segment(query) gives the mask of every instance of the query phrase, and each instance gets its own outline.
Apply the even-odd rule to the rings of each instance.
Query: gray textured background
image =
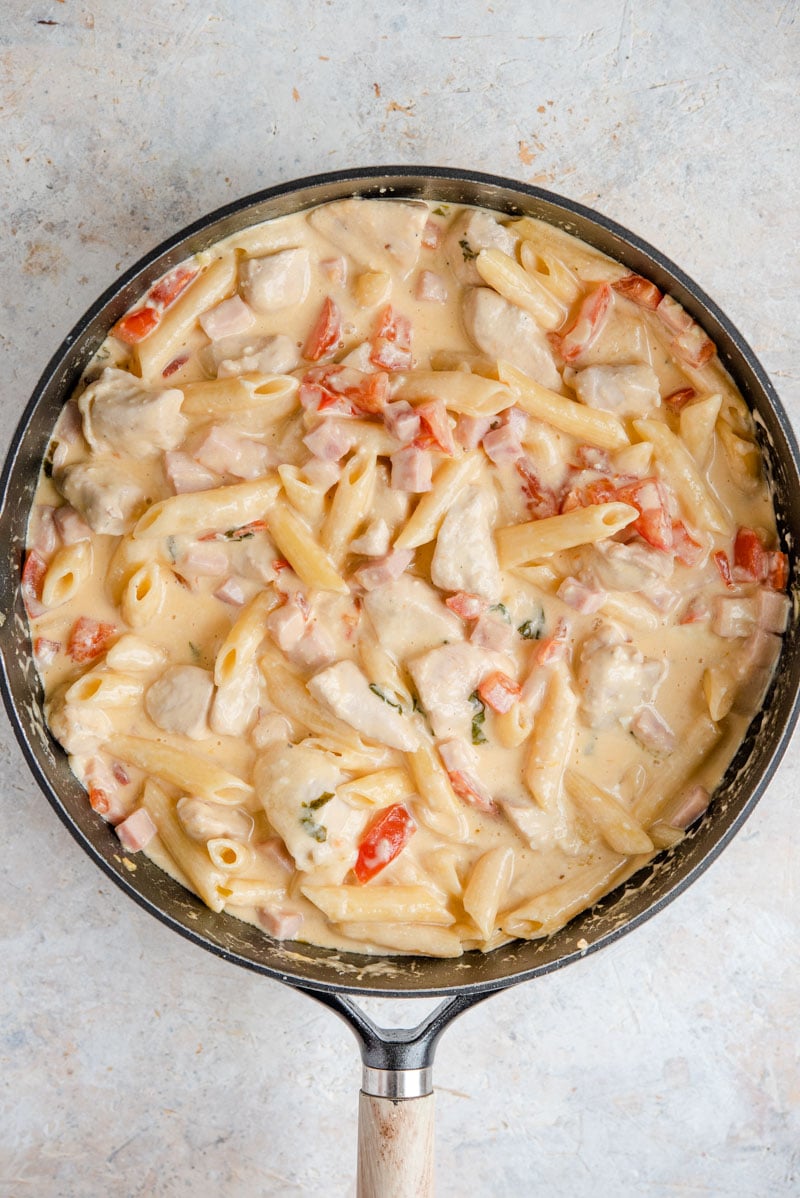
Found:
[[[751,342],[800,425],[798,371],[798,10],[795,2],[608,0],[604,3],[378,3],[374,0],[239,2],[4,0],[0,22],[0,326],[3,447],[46,360],[91,300],[155,242],[229,199],[300,175],[372,163],[422,163],[483,169],[531,181],[594,206],[659,246],[711,294]],[[185,943],[124,899],[80,852],[32,784],[6,723],[0,729],[0,839],[6,864],[0,894],[0,1196],[41,1198],[332,1196],[353,1194],[358,1055],[348,1029],[308,999],[220,962]],[[800,1194],[800,1078],[797,1023],[800,1004],[796,743],[745,831],[706,875],[663,915],[607,951],[561,973],[496,997],[450,1029],[437,1059],[439,1194],[444,1197],[755,1198]],[[405,1014],[399,1003],[371,1004],[387,1022]]]

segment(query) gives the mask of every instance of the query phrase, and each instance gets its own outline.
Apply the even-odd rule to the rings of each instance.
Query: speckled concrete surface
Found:
[[[794,2],[625,3],[406,3],[222,0],[218,2],[5,0],[0,28],[2,444],[6,442],[44,362],[89,302],[153,243],[226,200],[293,177],[344,166],[411,162],[472,167],[535,181],[611,214],[674,258],[714,297],[752,343],[800,426],[798,371],[798,8]],[[225,964],[180,940],[117,893],[72,841],[30,781],[9,727],[0,731],[0,839],[6,860],[0,898],[0,1195],[27,1198],[331,1196],[354,1194],[357,1053],[348,1029],[311,1000]],[[797,848],[800,747],[796,741],[755,815],[712,870],[664,914],[605,952],[553,976],[498,996],[460,1020],[443,1038],[437,1060],[439,1193],[444,1198],[546,1196],[577,1198],[756,1198],[800,1194],[800,927]],[[372,1004],[387,1023],[406,1014],[398,1003]]]

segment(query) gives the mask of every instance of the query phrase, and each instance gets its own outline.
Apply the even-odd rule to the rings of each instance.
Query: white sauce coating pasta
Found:
[[[352,950],[450,955],[552,933],[670,843],[701,814],[767,691],[788,617],[786,566],[749,413],[703,332],[669,296],[586,245],[541,222],[444,204],[352,198],[242,231],[165,277],[121,320],[96,356],[60,421],[32,513],[23,587],[50,725],[96,810],[115,825],[126,851],[144,851],[217,911],[227,910],[279,937]]]

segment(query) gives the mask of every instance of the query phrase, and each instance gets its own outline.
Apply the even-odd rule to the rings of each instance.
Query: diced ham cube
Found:
[[[391,542],[391,535],[389,527],[384,519],[378,518],[370,523],[362,534],[351,542],[350,547],[352,552],[371,557],[382,557],[388,554]]]
[[[69,504],[65,504],[54,510],[53,516],[55,527],[61,539],[65,545],[74,544],[91,538],[92,531],[87,523],[76,509]]]
[[[265,622],[267,630],[281,650],[286,653],[295,647],[304,635],[306,628],[306,616],[297,604],[290,601],[281,607],[271,612],[267,617]]]
[[[474,749],[463,740],[457,737],[438,744],[438,751],[456,795],[470,805],[487,814],[496,814],[497,808],[491,794],[477,774],[478,759]]]
[[[347,429],[345,422],[332,420],[325,420],[303,438],[304,443],[316,458],[329,462],[337,462],[352,448],[355,439],[353,433]]]
[[[448,295],[447,285],[441,275],[429,270],[422,270],[417,277],[415,289],[415,299],[425,302],[446,303]]]
[[[767,632],[778,634],[782,634],[786,629],[792,605],[790,598],[785,594],[764,588],[759,588],[756,598],[757,614],[757,621],[760,628]]]
[[[659,713],[652,707],[644,706],[634,716],[631,722],[630,729],[637,740],[647,748],[658,753],[670,753],[674,751],[677,745],[677,739],[674,732]]]
[[[235,295],[202,314],[197,321],[210,340],[215,341],[227,337],[239,335],[251,328],[255,321],[255,315],[247,303],[239,295]]]
[[[458,418],[454,432],[455,442],[467,451],[475,450],[491,427],[492,421],[491,417],[460,414]]]
[[[716,353],[716,346],[700,326],[695,323],[688,329],[678,334],[672,343],[672,347],[680,358],[692,367],[698,369],[707,363]]]
[[[304,918],[302,914],[291,909],[278,906],[262,906],[257,909],[259,921],[266,931],[277,940],[292,940],[296,938],[302,927]]]
[[[172,450],[164,453],[164,474],[176,494],[188,493],[212,489],[219,485],[219,476],[185,452],[178,450]]]
[[[294,663],[313,670],[319,670],[335,661],[338,654],[337,644],[330,632],[319,621],[315,620],[306,625],[304,634],[300,639],[287,653],[288,658]]]
[[[390,456],[391,470],[391,488],[416,494],[432,490],[432,455],[426,450],[409,446],[396,452]]]
[[[612,287],[616,292],[640,306],[654,311],[663,297],[661,292],[656,285],[639,275],[631,273],[612,283]]]
[[[347,264],[345,258],[340,257],[329,258],[321,260],[318,265],[321,272],[329,282],[341,287],[345,285],[347,278]]]
[[[480,614],[472,630],[470,637],[470,643],[479,647],[498,652],[505,652],[514,644],[515,634],[513,626],[500,616],[494,614],[487,610]]]
[[[556,593],[559,598],[570,607],[582,614],[592,614],[598,611],[604,604],[608,597],[605,591],[588,586],[573,577],[569,576],[563,580]]]
[[[263,257],[245,261],[240,268],[240,277],[243,294],[247,300],[258,312],[267,313],[301,303],[307,294],[310,281],[309,252],[304,248],[293,248],[278,251]]]
[[[493,463],[498,464],[505,462],[514,461],[523,456],[523,451],[520,439],[519,433],[511,423],[505,423],[487,432],[482,439],[482,445],[485,452]]]
[[[37,637],[34,642],[34,654],[37,664],[41,668],[45,668],[53,662],[62,648],[61,643],[44,637]]]
[[[269,447],[242,434],[236,429],[222,425],[213,425],[193,454],[196,459],[202,466],[221,475],[228,474],[238,478],[252,480],[263,476],[272,462],[272,456]]]
[[[42,504],[36,504],[31,515],[29,530],[29,544],[31,548],[36,550],[43,558],[47,558],[55,551],[58,541],[59,533],[57,521],[55,517],[56,509],[52,505]],[[84,524],[87,538],[91,535],[89,528]]]
[[[486,600],[477,595],[462,592],[458,592],[446,598],[445,603],[448,608],[464,620],[477,620],[487,606]]]
[[[268,860],[278,865],[288,873],[293,872],[295,867],[294,862],[283,841],[279,836],[272,836],[258,844],[257,848]],[[283,725],[287,726],[285,720]]]
[[[699,623],[703,622],[709,619],[711,614],[708,602],[702,596],[696,596],[689,601],[679,620],[680,625]]]
[[[232,606],[243,606],[251,596],[243,579],[231,575],[214,593],[214,597]]]
[[[700,784],[690,787],[680,800],[669,816],[669,826],[681,829],[686,829],[700,817],[708,808],[711,796],[708,790]]]
[[[112,824],[117,824],[126,815],[126,801],[121,792],[121,785],[115,775],[112,767],[106,759],[97,755],[89,756],[84,766],[82,780],[87,790],[91,808]]]
[[[440,225],[430,218],[426,222],[422,232],[422,246],[429,249],[437,248],[440,243],[442,235],[442,230]]]
[[[408,402],[403,400],[399,400],[394,402],[386,404],[383,410],[383,416],[385,427],[390,434],[403,444],[410,444],[420,433],[420,416]]]
[[[326,492],[339,481],[341,470],[334,462],[313,458],[303,466],[303,471],[310,484]]]
[[[414,556],[414,551],[410,549],[397,549],[391,553],[373,563],[359,567],[354,573],[354,577],[365,590],[370,591],[389,582],[395,581],[407,568]]]
[[[141,807],[117,825],[115,831],[123,847],[130,852],[137,852],[143,850],[150,842],[157,833],[157,828],[146,808]]]
[[[416,413],[420,421],[420,433],[415,443],[420,448],[430,448],[452,456],[455,452],[455,443],[452,429],[445,405],[442,400],[435,400],[419,405],[416,409]]]
[[[754,631],[757,623],[757,608],[755,599],[734,597],[716,596],[713,601],[712,628],[715,633],[724,638],[736,638],[748,636]]]
[[[482,680],[478,687],[478,693],[482,701],[495,712],[499,714],[505,714],[510,711],[520,696],[521,690],[519,684],[502,671],[494,671]]]
[[[192,543],[176,562],[182,577],[190,576],[215,577],[221,577],[229,568],[228,556],[224,544],[216,541],[203,541]]]

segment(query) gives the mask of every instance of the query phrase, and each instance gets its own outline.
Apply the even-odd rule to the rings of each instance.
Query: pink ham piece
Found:
[[[394,437],[403,444],[410,444],[420,433],[420,417],[414,409],[407,401],[399,400],[394,402],[386,404],[383,410],[383,417],[386,429]]]
[[[471,806],[487,814],[495,814],[497,809],[491,794],[477,775],[477,755],[472,747],[462,740],[456,738],[438,744],[438,751],[456,795]]]
[[[43,558],[47,558],[55,551],[58,541],[59,534],[55,514],[56,510],[52,505],[38,504],[33,510],[30,525],[29,547],[36,550]],[[88,537],[90,531],[86,525]]]
[[[782,634],[786,628],[792,604],[790,598],[785,594],[765,588],[760,588],[756,597],[757,621],[760,628],[769,633]]]
[[[116,826],[115,831],[123,847],[130,852],[138,852],[144,849],[157,833],[157,828],[146,808],[142,807],[138,809]]]
[[[318,264],[320,270],[328,281],[337,286],[344,286],[347,278],[347,267],[346,260],[342,257],[322,259]]]
[[[693,786],[682,796],[670,817],[668,821],[669,826],[681,829],[686,829],[692,824],[707,810],[711,797],[709,791],[703,786],[698,784]]]
[[[214,541],[202,541],[191,544],[176,564],[182,576],[221,577],[229,568],[228,556],[224,544]]]
[[[294,862],[283,841],[279,836],[273,836],[258,844],[257,848],[263,855],[289,873],[294,873]]]
[[[173,450],[165,452],[163,460],[165,476],[176,494],[189,493],[212,489],[219,485],[219,476],[201,464],[184,451]]]
[[[288,908],[278,906],[258,907],[257,913],[260,923],[271,936],[278,940],[294,940],[303,926],[303,915]]]
[[[517,460],[524,455],[519,433],[512,422],[502,424],[498,427],[487,432],[482,439],[482,445],[485,452],[493,463],[498,464]]]
[[[556,593],[563,602],[581,614],[594,614],[603,606],[607,598],[607,592],[589,586],[568,575],[562,582]]]
[[[292,650],[300,641],[306,630],[306,616],[300,606],[290,600],[286,604],[270,613],[267,617],[265,622],[267,630],[281,650],[286,653]]]
[[[303,438],[303,442],[315,457],[325,462],[337,462],[352,448],[355,439],[353,434],[346,426],[344,422],[329,420],[325,420]]]
[[[391,470],[391,489],[415,493],[426,492],[432,490],[432,456],[427,450],[419,449],[409,446],[396,452],[390,456]]]
[[[513,626],[501,617],[487,610],[479,614],[470,636],[470,642],[480,647],[499,652],[506,652],[514,643],[515,634]]]
[[[426,302],[445,303],[448,296],[447,286],[443,278],[438,274],[429,270],[422,270],[418,275],[415,288],[415,298],[420,301]]]
[[[198,322],[210,340],[215,341],[247,332],[255,322],[255,315],[247,303],[239,295],[234,295],[200,316]]]
[[[429,218],[426,222],[422,232],[422,244],[425,248],[434,249],[438,247],[440,243],[442,235],[442,229],[435,221]]]
[[[413,558],[415,552],[411,549],[402,548],[395,550],[384,557],[368,564],[360,567],[354,572],[354,577],[365,590],[371,591],[397,579],[404,573]]]
[[[467,451],[474,450],[479,445],[486,434],[491,428],[492,418],[483,416],[473,416],[462,414],[458,416],[454,432],[454,438],[457,444]]]
[[[319,488],[326,493],[334,484],[338,482],[341,474],[341,468],[334,462],[313,458],[303,466],[303,472],[310,483],[314,486]]]
[[[636,713],[631,722],[630,729],[637,740],[647,748],[657,753],[672,753],[678,744],[675,734],[660,714],[653,707],[645,706]]]
[[[233,606],[243,606],[247,601],[250,595],[241,579],[231,576],[214,592],[215,597],[221,601]]]
[[[213,425],[193,455],[202,466],[221,475],[228,474],[241,479],[252,480],[263,476],[272,462],[272,456],[268,447],[241,434],[235,429],[220,425]]]
[[[37,637],[34,642],[34,654],[37,664],[41,669],[52,664],[62,647],[61,643],[44,637]]]
[[[69,504],[65,504],[55,510],[53,516],[56,529],[62,541],[66,545],[74,544],[91,538],[92,534],[90,527],[76,509]]]
[[[730,639],[745,637],[755,630],[757,619],[756,601],[752,599],[736,597],[716,596],[713,602],[712,615],[712,630],[719,636]]]

